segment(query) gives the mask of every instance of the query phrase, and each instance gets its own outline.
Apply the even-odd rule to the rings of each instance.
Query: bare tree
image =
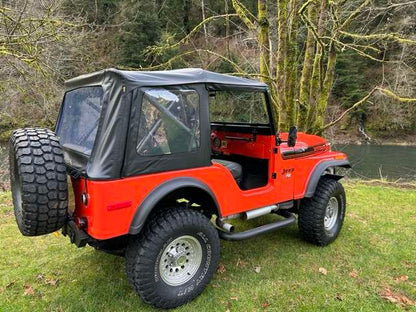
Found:
[[[86,39],[92,29],[80,19],[70,21],[61,11],[63,2],[59,0],[31,1],[27,0],[16,0],[14,1],[3,1],[0,8],[0,87],[2,91],[0,95],[0,133],[7,129],[36,124],[50,127],[54,124],[62,91],[62,81],[77,71],[77,66],[85,68],[85,62],[88,58]]]
[[[381,43],[394,43],[403,47],[415,46],[416,40],[394,32],[369,33],[365,27],[357,27],[356,23],[381,12],[414,5],[415,1],[392,3],[385,7],[376,7],[371,0],[336,1],[322,0],[277,0],[274,13],[277,32],[272,30],[274,25],[270,25],[270,1],[258,0],[257,13],[253,13],[238,0],[230,0],[236,14],[214,15],[204,19],[187,36],[175,43],[150,48],[149,53],[162,53],[168,49],[186,44],[200,29],[213,20],[237,16],[248,34],[255,34],[258,54],[258,65],[254,70],[250,70],[219,52],[201,48],[197,49],[192,48],[175,56],[167,62],[149,68],[162,68],[170,64],[174,60],[195,53],[204,53],[230,63],[233,67],[236,75],[256,76],[269,85],[279,127],[283,130],[296,123],[303,131],[319,133],[340,121],[348,113],[367,102],[372,96],[385,96],[399,103],[414,103],[416,99],[396,95],[400,90],[383,85],[374,86],[364,98],[349,105],[349,109],[333,120],[325,123],[326,112],[335,80],[335,70],[339,55],[346,51],[351,51],[362,57],[381,63],[390,64],[403,62],[403,60],[383,60],[380,56],[381,51],[380,47]]]

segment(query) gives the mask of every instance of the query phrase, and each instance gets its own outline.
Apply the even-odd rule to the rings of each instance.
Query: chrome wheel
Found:
[[[327,231],[331,231],[334,227],[335,226],[337,221],[339,208],[338,201],[336,197],[331,197],[328,202],[325,213],[324,224],[326,232]]]
[[[200,242],[192,236],[186,235],[177,238],[168,245],[163,252],[160,260],[159,267],[160,276],[165,283],[171,286],[177,286],[182,285],[189,281],[197,273],[202,261],[202,248]]]

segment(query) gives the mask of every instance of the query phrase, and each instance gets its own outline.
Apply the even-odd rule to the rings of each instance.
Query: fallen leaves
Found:
[[[349,275],[349,276],[353,278],[357,278],[358,276],[358,274],[356,270],[354,270],[350,272]]]
[[[23,295],[25,296],[30,295],[28,296],[32,296],[36,293],[35,292],[31,285],[27,284],[24,284],[23,289],[24,287],[24,293]]]
[[[254,270],[256,273],[260,273],[261,269],[261,267],[260,266],[256,266],[255,265]]]
[[[381,297],[395,304],[397,304],[403,307],[410,306],[416,306],[416,302],[403,295],[394,292],[388,287],[387,286],[380,294]]]
[[[41,292],[40,291],[35,289],[32,285],[27,282],[23,284],[23,296],[42,296]],[[36,284],[42,283],[46,285],[55,286],[58,284],[59,280],[58,278],[45,278],[45,277],[42,273],[38,273],[35,278],[40,282]],[[0,293],[11,287],[15,285],[15,281],[10,281],[4,288],[0,288]]]
[[[327,275],[327,271],[324,267],[320,267],[318,270],[321,274],[326,275]]]
[[[270,305],[270,303],[266,302],[262,303],[261,302],[261,307],[264,309],[268,308]]]
[[[218,274],[222,274],[226,272],[226,268],[224,264],[220,263],[219,263],[217,268],[217,272]]]
[[[44,281],[44,284],[54,286],[58,285],[59,279],[51,278],[46,278],[45,280],[45,276],[41,273],[40,273],[36,275],[36,279],[40,281]]]
[[[247,262],[244,261],[240,259],[239,258],[236,264],[237,267],[241,267],[244,268],[247,266]]]
[[[408,280],[408,276],[406,275],[403,275],[399,276],[393,279],[396,281],[406,281]]]
[[[46,279],[45,282],[45,284],[47,284],[52,286],[56,286],[59,280],[60,279]]]
[[[416,267],[416,262],[407,261],[403,261],[402,263],[404,267],[404,268],[409,269],[414,268],[412,267]]]

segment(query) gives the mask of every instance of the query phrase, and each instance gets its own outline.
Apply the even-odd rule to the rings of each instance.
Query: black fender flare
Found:
[[[217,210],[220,214],[219,206],[215,196],[211,189],[207,185],[201,181],[197,179],[190,177],[180,177],[171,179],[161,184],[151,191],[138,206],[129,228],[129,234],[135,235],[139,233],[143,227],[149,215],[162,198],[172,192],[181,188],[190,187],[197,188],[201,190],[206,192],[211,198],[215,204]]]
[[[351,166],[348,160],[344,159],[345,160],[332,160],[324,161],[318,164],[314,169],[311,175],[307,184],[306,191],[304,197],[312,197],[314,194],[319,181],[325,170],[331,167],[336,167],[351,168]],[[343,176],[332,174],[328,174],[328,176],[337,180],[341,179]]]

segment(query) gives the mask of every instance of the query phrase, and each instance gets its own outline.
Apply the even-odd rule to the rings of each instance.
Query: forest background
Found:
[[[71,77],[109,67],[138,70],[158,70],[189,67],[199,67],[213,71],[259,79],[269,84],[277,121],[282,132],[295,123],[303,131],[322,134],[334,142],[416,143],[415,87],[416,83],[415,31],[416,27],[416,1],[398,0],[149,0],[39,0],[0,0],[0,140],[6,141],[12,129],[29,126],[53,127],[64,91],[63,82]]]

